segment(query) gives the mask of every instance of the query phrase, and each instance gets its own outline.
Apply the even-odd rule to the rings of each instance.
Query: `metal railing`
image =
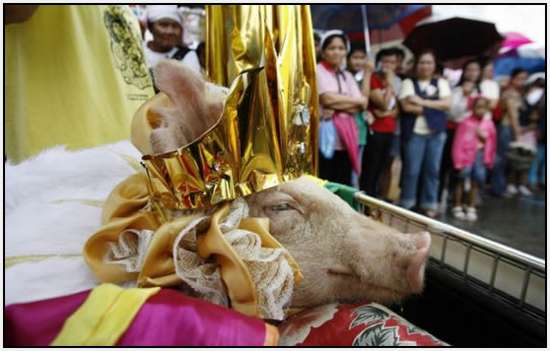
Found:
[[[411,233],[421,231],[429,231],[432,236],[432,247],[430,253],[431,261],[446,269],[462,276],[466,284],[472,284],[484,290],[491,295],[497,295],[522,310],[543,318],[545,314],[546,280],[546,261],[526,253],[455,227],[374,198],[368,196],[361,192],[356,192],[355,197],[359,204],[361,212],[373,218],[405,233]]]

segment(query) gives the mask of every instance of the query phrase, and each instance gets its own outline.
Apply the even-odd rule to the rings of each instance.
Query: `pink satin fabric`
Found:
[[[343,112],[336,112],[333,117],[333,121],[335,128],[342,143],[345,147],[351,162],[353,170],[359,175],[361,171],[359,156],[358,135],[358,131],[355,119],[351,114]]]
[[[54,339],[60,331],[66,319],[83,304],[90,292],[90,290],[74,294],[50,299],[27,303],[10,305],[5,308],[4,315],[4,338],[5,346],[14,347],[26,347],[48,346]]]
[[[172,346],[176,345],[195,346],[263,346],[265,337],[265,325],[262,320],[244,315],[229,309],[199,299],[188,297],[174,290],[162,289],[160,292],[151,297],[138,313],[130,328],[126,331],[118,342],[117,346]]]
[[[263,320],[246,316],[235,311],[194,298],[188,297],[175,290],[164,289],[149,298],[138,313],[130,326],[118,341],[116,346],[264,346],[266,328]],[[6,306],[4,316],[4,336],[5,346],[21,347],[26,346],[48,346],[60,331],[66,319],[85,301],[89,294],[90,290],[66,296],[35,302]]]

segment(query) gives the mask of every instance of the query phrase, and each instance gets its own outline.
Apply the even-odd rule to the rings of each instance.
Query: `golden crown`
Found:
[[[315,53],[309,8],[305,6],[289,5],[279,6],[252,5],[248,6],[207,6],[207,69],[210,80],[223,86],[232,81],[220,118],[207,131],[187,145],[165,154],[145,154],[142,159],[148,178],[148,185],[153,205],[162,213],[167,209],[174,210],[206,208],[224,201],[251,194],[296,178],[305,173],[316,174],[317,151],[318,112],[315,73]],[[153,98],[135,115],[131,140],[149,140],[146,135],[151,131],[154,118],[151,106],[156,105],[168,106],[172,104],[169,97],[161,93]],[[250,6],[260,6],[253,11]]]

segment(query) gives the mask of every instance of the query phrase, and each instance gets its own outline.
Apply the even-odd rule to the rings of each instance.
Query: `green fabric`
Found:
[[[355,200],[354,195],[358,191],[356,188],[346,185],[330,182],[325,183],[325,188],[332,192],[348,203],[351,207],[358,211],[359,208],[359,203]]]
[[[364,119],[363,116],[363,111],[355,113],[355,117],[358,130],[358,134],[359,138],[358,137],[358,142],[359,146],[366,145],[367,139],[367,124]]]
[[[361,111],[356,113],[355,114],[356,124],[358,128],[359,135],[358,142],[359,145],[362,146],[366,145],[367,141],[368,130],[368,126],[364,119],[363,113],[365,112]],[[359,79],[361,80],[357,80],[357,84],[361,90],[363,79]]]

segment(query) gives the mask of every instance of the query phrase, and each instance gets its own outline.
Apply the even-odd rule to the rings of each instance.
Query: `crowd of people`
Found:
[[[459,82],[453,87],[446,78],[434,52],[428,49],[417,53],[410,69],[404,66],[405,51],[397,47],[385,48],[377,52],[374,64],[370,60],[363,45],[352,45],[343,31],[331,30],[316,38],[317,60],[317,82],[321,115],[319,176],[332,181],[355,186],[369,195],[397,203],[404,208],[416,210],[433,218],[445,212],[449,202],[452,216],[460,220],[476,221],[477,217],[476,207],[481,203],[481,193],[485,191],[495,196],[528,196],[545,187],[546,109],[544,76],[532,75],[520,68],[514,69],[508,80],[499,84],[494,80],[492,63],[489,58],[477,58],[465,62]]]
[[[320,137],[319,176],[328,180],[357,187],[369,195],[385,199],[434,217],[444,212],[450,202],[452,215],[458,219],[477,220],[476,208],[484,191],[497,196],[528,196],[545,185],[546,161],[546,109],[545,76],[531,75],[519,68],[514,70],[507,81],[499,84],[493,78],[491,59],[474,59],[465,63],[458,84],[451,86],[434,52],[429,49],[418,53],[410,66],[404,51],[397,47],[385,48],[377,52],[374,64],[361,44],[353,45],[342,31],[331,30],[316,38],[317,62],[317,89],[320,107]],[[18,162],[54,145],[63,144],[71,148],[87,147],[119,140],[128,136],[131,117],[137,108],[154,94],[150,71],[160,59],[175,59],[200,72],[205,70],[204,43],[195,42],[191,47],[184,43],[185,28],[181,9],[174,5],[150,5],[140,16],[125,6],[82,6],[8,7],[6,63],[6,158]],[[77,28],[82,21],[90,21],[88,37],[79,31],[71,32],[65,28]]]

